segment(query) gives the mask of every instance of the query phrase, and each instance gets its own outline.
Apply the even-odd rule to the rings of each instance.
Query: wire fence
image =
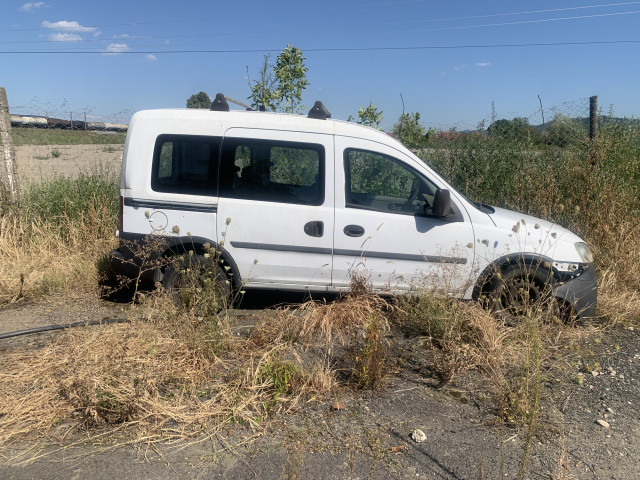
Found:
[[[90,105],[79,107],[73,104],[73,102],[65,99],[60,103],[56,103],[42,99],[36,96],[26,103],[21,105],[11,105],[11,114],[25,116],[61,119],[67,121],[73,122],[77,121],[90,122],[98,122],[118,124],[127,124],[135,111],[126,109],[116,112],[101,114],[95,113],[95,107]]]
[[[472,138],[479,138],[494,145],[519,144],[530,148],[555,147],[559,148],[576,147],[587,147],[594,141],[600,132],[609,134],[614,130],[620,135],[626,135],[636,139],[640,131],[640,119],[615,117],[613,110],[604,113],[598,106],[598,97],[591,97],[570,101],[554,106],[545,106],[540,100],[538,108],[525,115],[504,115],[497,113],[493,107],[490,115],[479,122],[474,130],[459,131],[455,128],[443,129],[431,128],[416,142],[415,136],[408,142],[403,138],[399,138],[404,144],[411,143],[410,148],[417,150],[424,148],[458,148],[462,141],[468,141]]]

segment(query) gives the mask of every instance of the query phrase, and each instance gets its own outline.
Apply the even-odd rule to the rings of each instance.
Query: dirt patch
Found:
[[[123,145],[115,144],[97,145],[33,145],[15,146],[16,158],[20,180],[22,184],[26,184],[50,179],[57,175],[68,176],[73,176],[79,172],[91,172],[101,168],[111,169],[119,173],[123,150]]]
[[[51,325],[69,325],[75,322],[89,322],[97,320],[106,320],[126,316],[126,307],[118,304],[102,301],[91,295],[85,295],[80,297],[59,299],[52,298],[33,301],[21,302],[0,308],[0,334],[4,334]],[[51,332],[42,334],[21,336],[0,340],[0,351],[4,350],[42,346],[60,332]]]
[[[309,398],[295,413],[278,417],[259,430],[232,423],[215,434],[184,441],[146,445],[142,441],[126,447],[120,434],[95,437],[88,444],[82,431],[52,432],[52,442],[41,450],[24,453],[25,444],[6,448],[0,466],[0,478],[70,478],[74,476],[97,478],[177,478],[437,478],[518,478],[526,432],[498,421],[493,407],[473,370],[445,386],[429,374],[430,366],[419,339],[406,338],[392,330],[387,339],[395,346],[389,352],[390,373],[381,389],[376,394],[343,388],[332,398]],[[640,337],[635,329],[617,327],[606,330],[593,330],[562,370],[546,374],[539,427],[534,438],[530,468],[524,478],[636,479],[640,457],[637,447],[640,437],[640,387],[636,376],[640,365]],[[0,309],[0,327],[5,331],[15,328],[26,328],[46,323],[60,323],[123,314],[122,305],[76,297],[63,303],[31,303]],[[235,310],[231,318],[234,335],[248,335],[253,325],[265,316],[263,309]],[[0,343],[0,351],[13,348],[35,349],[58,334],[28,336],[29,341]],[[426,442],[416,443],[409,436],[416,428],[426,433]]]

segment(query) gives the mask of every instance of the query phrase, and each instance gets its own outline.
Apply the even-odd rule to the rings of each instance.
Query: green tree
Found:
[[[393,128],[393,132],[396,138],[408,148],[417,149],[426,147],[427,141],[430,135],[431,130],[428,131],[424,126],[420,124],[420,113],[416,112],[417,113],[402,114],[400,118]]]
[[[187,99],[186,104],[186,108],[196,108],[209,109],[211,105],[212,101],[206,92],[202,91],[198,93],[193,95]]]
[[[511,141],[522,142],[536,142],[540,140],[540,135],[534,127],[530,125],[528,119],[523,117],[517,117],[512,120],[501,119],[493,122],[491,124],[488,128],[488,133],[489,137],[494,138]]]
[[[369,106],[365,107],[361,106],[359,111],[357,114],[358,118],[357,123],[363,125],[378,128],[383,118],[383,111],[378,111],[377,106],[370,102]],[[351,121],[353,117],[349,116],[348,120]]]
[[[251,102],[251,107],[256,110],[276,111],[280,104],[277,88],[278,83],[273,71],[273,65],[270,64],[270,54],[266,54],[264,57],[263,65],[258,69],[259,79],[252,82],[249,78],[249,85],[251,90],[251,94],[248,98]],[[247,71],[248,74],[248,66]]]
[[[278,83],[277,88],[277,97],[280,102],[285,102],[284,111],[290,113],[304,110],[304,106],[301,105],[302,97],[302,92],[309,84],[306,75],[308,70],[304,63],[305,58],[302,54],[302,51],[295,47],[288,45],[277,58],[274,70],[274,74]]]

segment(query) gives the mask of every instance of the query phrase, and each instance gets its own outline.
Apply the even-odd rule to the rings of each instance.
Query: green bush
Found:
[[[115,223],[117,218],[119,197],[119,179],[117,173],[107,169],[100,168],[92,172],[82,172],[74,178],[58,176],[42,184],[31,184],[24,192],[22,203],[23,214],[28,218],[44,220],[59,225],[69,220],[73,221],[82,219],[87,213],[89,208],[100,209],[105,206]]]
[[[12,131],[14,144],[18,146],[23,145],[66,145],[89,144],[124,144],[126,133],[121,132],[105,134],[100,134],[92,131],[76,130],[43,129],[27,128],[14,128]]]

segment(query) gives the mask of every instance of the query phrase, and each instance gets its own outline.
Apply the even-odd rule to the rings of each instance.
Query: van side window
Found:
[[[152,190],[161,192],[213,196],[217,195],[219,145],[221,140],[217,137],[175,135],[161,135],[156,139],[152,171]]]
[[[309,205],[321,205],[324,201],[324,149],[321,145],[263,140],[237,139],[230,138],[223,141],[221,164],[221,196],[263,201]]]
[[[352,208],[360,208],[385,212],[408,214],[412,215],[424,213],[425,202],[431,206],[436,189],[435,185],[412,169],[393,158],[386,155],[375,152],[353,149],[346,149],[344,155],[346,186],[345,197],[346,206]]]

